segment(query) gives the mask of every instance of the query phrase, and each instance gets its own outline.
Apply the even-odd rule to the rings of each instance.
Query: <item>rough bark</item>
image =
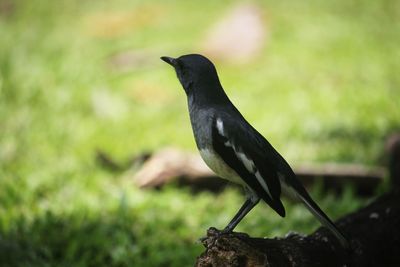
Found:
[[[387,141],[386,146],[387,153],[389,157],[389,171],[391,179],[392,185],[393,187],[400,188],[400,133],[398,133],[390,136]]]
[[[246,234],[238,233],[219,235],[217,230],[210,228],[207,233],[207,237],[203,242],[206,249],[198,258],[195,266],[199,267],[224,266],[305,266],[309,267],[318,266],[400,266],[400,190],[395,190],[380,197],[366,207],[344,217],[336,222],[338,226],[351,239],[351,249],[347,251],[343,249],[335,238],[327,229],[322,227],[309,236],[303,236],[296,234],[292,234],[283,238],[267,239],[250,237]]]

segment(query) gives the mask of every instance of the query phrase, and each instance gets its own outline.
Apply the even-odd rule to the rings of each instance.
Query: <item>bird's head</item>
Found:
[[[215,87],[220,87],[218,76],[215,68],[213,64],[210,60],[203,56],[198,54],[188,54],[190,55],[185,55],[175,58],[165,56],[161,57],[162,60],[174,67],[178,78],[184,89],[187,95],[194,93],[194,90],[199,90],[196,88],[202,88],[202,90],[216,90]]]

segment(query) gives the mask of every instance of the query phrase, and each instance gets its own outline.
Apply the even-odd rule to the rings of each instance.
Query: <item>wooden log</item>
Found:
[[[397,188],[400,188],[400,133],[398,133],[390,136],[387,141],[386,145],[386,149],[387,153],[389,156],[389,171],[391,179],[392,185]]]
[[[206,249],[197,259],[195,266],[200,267],[225,266],[229,267],[250,266],[295,266],[300,267],[305,266],[310,267],[325,266],[353,266],[357,267],[376,266],[400,266],[400,190],[395,190],[382,196],[366,207],[344,217],[336,222],[337,226],[351,239],[351,247],[349,251],[343,249],[333,235],[327,229],[322,227],[308,237],[297,234],[292,234],[284,238],[267,239],[263,238],[254,238],[242,233],[236,233],[221,235],[214,228],[210,228],[207,233],[207,238],[202,241]]]

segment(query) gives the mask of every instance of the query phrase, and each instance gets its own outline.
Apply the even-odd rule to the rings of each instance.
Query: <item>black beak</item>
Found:
[[[164,56],[160,58],[162,59],[160,60],[162,60],[174,67],[176,66],[177,61],[176,59],[171,57]]]

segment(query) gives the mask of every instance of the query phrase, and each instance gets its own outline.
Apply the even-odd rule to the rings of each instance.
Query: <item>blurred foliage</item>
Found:
[[[188,266],[203,249],[195,241],[210,226],[223,227],[241,204],[242,196],[233,188],[217,196],[206,193],[195,195],[172,186],[159,192],[140,191],[134,187],[130,178],[135,169],[121,174],[111,174],[101,169],[94,161],[96,149],[101,149],[121,159],[142,151],[172,145],[194,150],[194,144],[186,110],[185,96],[171,69],[158,59],[162,55],[176,56],[197,51],[207,29],[230,8],[236,1],[85,1],[69,0],[47,1],[0,0],[0,266]],[[319,161],[361,162],[367,164],[379,163],[385,138],[388,133],[399,129],[400,41],[399,2],[394,0],[380,1],[314,1],[258,1],[266,16],[266,27],[270,32],[269,43],[255,61],[239,66],[216,62],[224,87],[242,112],[276,147],[290,162]],[[281,235],[290,230],[309,232],[319,225],[303,207],[286,202],[288,218],[282,220],[264,205],[259,205],[237,228],[253,235]],[[316,188],[312,193],[333,218],[359,207],[363,203],[349,189],[339,198],[323,194]]]

